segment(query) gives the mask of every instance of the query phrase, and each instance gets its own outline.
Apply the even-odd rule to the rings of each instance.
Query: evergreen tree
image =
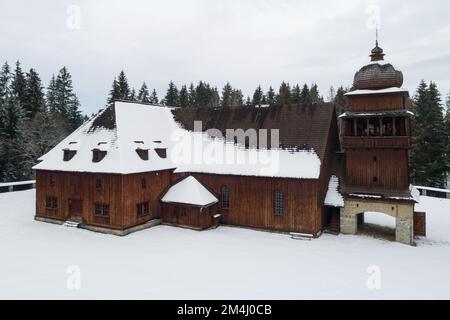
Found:
[[[128,82],[127,78],[123,70],[119,73],[119,74],[117,78],[117,86],[119,99],[124,100],[129,100],[130,98],[131,91]]]
[[[109,104],[107,105],[111,105],[115,102],[113,101],[120,99],[120,93],[118,83],[115,77],[112,84],[112,85],[107,102]]]
[[[231,106],[243,106],[244,104],[244,99],[242,91],[238,89],[233,89],[232,96]]]
[[[164,104],[168,106],[178,106],[179,96],[178,90],[175,84],[171,81],[170,81],[168,89],[166,95],[164,99]]]
[[[152,92],[152,93],[149,99],[149,103],[154,104],[154,105],[159,104],[159,101],[156,90],[154,88]]]
[[[21,162],[22,156],[21,152],[17,152],[13,146],[18,143],[26,143],[20,136],[19,126],[23,119],[23,111],[17,97],[9,96],[0,108],[0,155],[1,153],[0,162],[0,181],[20,181],[23,177],[21,166]]]
[[[26,91],[27,81],[25,78],[25,75],[21,68],[20,63],[18,60],[16,63],[16,67],[10,87],[10,93],[14,96],[15,96],[17,100],[25,110],[26,114],[33,114],[32,110],[28,110],[29,105],[27,105],[27,95]]]
[[[133,101],[131,102],[136,102],[137,100],[136,92],[134,88],[133,88],[130,93],[128,100]]]
[[[32,68],[26,75],[25,100],[22,104],[25,112],[25,116],[29,119],[33,119],[36,113],[45,109],[45,97],[41,80],[37,72]]]
[[[428,87],[423,79],[417,90],[414,100],[414,106],[415,116],[413,122],[413,136],[414,146],[411,159],[412,177],[415,184],[434,187],[444,187],[446,174],[448,170],[448,162],[445,151],[447,141],[443,116],[443,109],[441,103],[440,95],[435,84],[432,81]]]
[[[447,188],[450,187],[449,181],[450,175],[450,91],[449,93],[446,102],[446,112],[444,120],[447,142],[446,141],[447,147],[445,151],[446,151],[446,156],[448,169],[447,170]]]
[[[316,104],[322,102],[323,102],[323,100],[320,95],[319,92],[317,84],[314,83],[311,87],[309,91],[310,98],[309,99],[312,104]]]
[[[55,86],[55,108],[56,112],[60,113],[66,120],[67,126],[68,131],[71,132],[77,128],[82,124],[83,119],[80,112],[79,108],[80,104],[78,99],[76,95],[73,91],[72,78],[69,72],[65,66],[59,72],[54,84]]]
[[[347,99],[345,96],[345,95],[348,91],[348,90],[343,88],[343,86],[340,86],[337,90],[333,100],[334,103],[336,108],[336,112],[338,116],[345,112],[345,111],[347,108]]]
[[[145,82],[144,81],[140,89],[138,94],[137,99],[139,102],[148,103],[149,103],[150,95],[148,89],[148,88]]]
[[[296,84],[293,89],[292,92],[292,102],[298,105],[302,104],[301,103],[301,90],[299,85],[297,84]]]
[[[9,98],[10,92],[10,88],[11,76],[9,64],[5,62],[2,67],[0,73],[0,109],[5,104],[7,99]]]
[[[328,93],[327,101],[333,102],[336,95],[335,89],[334,86],[331,86]]]
[[[260,85],[259,84],[255,91],[253,95],[252,105],[257,106],[261,105],[264,97],[264,94]]]
[[[274,105],[276,102],[275,98],[276,98],[275,92],[273,88],[272,87],[271,85],[269,88],[269,91],[267,93],[267,103],[270,105]]]
[[[245,106],[249,108],[250,107],[252,106],[252,101],[249,96],[248,96],[246,100]]]
[[[189,87],[188,99],[188,103],[189,107],[195,107],[196,105],[196,92],[195,87],[193,83],[191,83]]]
[[[280,86],[278,95],[277,96],[277,104],[282,105],[287,105],[291,103],[291,94],[290,87],[288,83],[282,82],[281,86]]]
[[[223,86],[222,93],[222,99],[221,106],[224,108],[232,106],[233,93],[233,89],[229,82],[228,81],[224,87]]]
[[[309,105],[311,103],[310,96],[309,88],[308,87],[305,83],[301,91],[300,97],[300,101],[301,105]]]
[[[186,85],[183,85],[180,90],[179,95],[178,106],[183,108],[185,107],[189,107],[189,93],[187,88]]]
[[[47,106],[49,110],[51,113],[55,113],[57,108],[56,95],[57,97],[56,88],[56,79],[54,74],[53,74],[46,91],[46,98]]]

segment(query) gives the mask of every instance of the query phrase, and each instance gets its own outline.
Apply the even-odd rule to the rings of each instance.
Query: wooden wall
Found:
[[[82,200],[82,218],[86,224],[117,229],[122,229],[141,224],[149,220],[159,217],[161,212],[159,200],[162,193],[170,183],[171,171],[165,171],[126,175],[112,174],[82,173],[37,170],[36,175],[36,216],[64,220],[69,219],[69,199]],[[109,204],[109,218],[95,216],[95,203]],[[150,209],[149,214],[138,218],[135,205],[149,201]],[[58,210],[45,209],[46,197],[56,197],[58,201]],[[96,188],[96,182],[99,178],[102,182],[101,190]],[[146,188],[142,188],[142,179],[146,179]],[[49,184],[52,178],[54,185]]]
[[[152,219],[159,218],[161,217],[161,208],[159,199],[160,199],[163,193],[171,183],[171,173],[170,169],[165,171],[153,172],[125,175],[124,174],[122,182],[124,193],[122,211],[123,209],[123,227],[127,228],[132,226],[141,224]],[[136,211],[136,204],[149,202],[150,208],[150,212],[148,215],[138,218]],[[146,188],[142,188],[142,179],[146,179]]]
[[[408,150],[404,149],[359,149],[355,150],[346,150],[346,156],[347,168],[346,170],[347,184],[351,186],[357,186],[377,188],[377,187],[398,190],[403,190],[409,188],[408,159]],[[374,177],[378,178],[378,182],[374,182]]]
[[[321,229],[321,214],[322,206],[318,206],[318,180],[307,180],[251,177],[205,174],[193,174],[198,180],[211,189],[216,194],[220,197],[220,188],[225,185],[229,188],[229,209],[219,209],[222,216],[222,222],[227,224],[260,228],[282,231],[286,231],[310,233],[317,234]],[[284,213],[281,217],[274,214],[274,195],[275,189],[284,193]]]
[[[213,217],[218,211],[218,205],[216,204],[209,207],[203,208],[192,206],[181,205],[177,204],[164,203],[161,205],[162,209],[162,218],[164,222],[181,226],[202,230],[207,229],[211,227],[216,225],[216,221]]]
[[[399,92],[401,93],[395,93],[379,95],[354,95],[348,96],[348,106],[347,111],[352,112],[364,111],[391,110],[400,110],[404,109],[406,104],[406,100],[405,93]]]
[[[122,176],[114,174],[103,174],[83,173],[51,171],[36,170],[36,215],[39,217],[45,217],[60,220],[67,220],[69,216],[69,199],[82,200],[82,217],[86,224],[105,226],[113,228],[122,228],[122,209],[121,205],[122,197]],[[102,203],[109,204],[109,218],[97,217],[94,215],[95,209],[95,203]],[[50,210],[45,208],[45,201],[48,196],[58,198],[58,210]],[[102,179],[102,188],[97,191],[96,184],[97,179]],[[53,186],[49,183],[53,179]]]

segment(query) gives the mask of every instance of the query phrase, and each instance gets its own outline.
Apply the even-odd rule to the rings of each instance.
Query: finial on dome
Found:
[[[371,57],[371,61],[380,61],[384,60],[385,53],[384,55],[383,50],[383,49],[379,47],[378,42],[378,26],[377,24],[376,31],[376,45],[374,49],[372,49],[370,57]]]

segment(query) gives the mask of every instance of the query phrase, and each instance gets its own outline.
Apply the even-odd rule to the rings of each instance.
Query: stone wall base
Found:
[[[159,219],[153,219],[143,224],[129,228],[125,229],[113,229],[109,228],[90,225],[86,225],[82,224],[79,225],[79,228],[85,229],[91,231],[108,234],[119,236],[125,236],[131,233],[138,231],[144,230],[161,224],[163,220]]]
[[[414,202],[398,202],[386,200],[380,201],[382,200],[355,199],[351,199],[345,199],[345,203],[344,208],[341,209],[340,220],[341,233],[346,234],[356,234],[358,227],[358,219],[362,222],[363,218],[359,216],[365,212],[377,212],[384,213],[393,217],[396,218],[396,241],[402,243],[410,245],[414,245],[414,224],[413,220],[414,214]]]

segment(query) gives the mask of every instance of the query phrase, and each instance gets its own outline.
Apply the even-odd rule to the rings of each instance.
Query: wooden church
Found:
[[[371,55],[371,62],[355,74],[352,91],[348,93],[348,109],[338,119],[333,104],[290,105],[250,108],[171,108],[119,101],[99,112],[40,159],[36,167],[36,220],[66,224],[101,232],[123,235],[162,223],[202,230],[223,224],[318,236],[327,229],[335,233],[355,234],[364,217],[364,212],[381,212],[396,218],[396,241],[413,245],[415,232],[423,236],[425,219],[424,214],[414,212],[415,196],[410,188],[408,163],[411,144],[410,112],[406,108],[408,92],[402,88],[403,74],[384,60],[384,52],[377,44]]]

